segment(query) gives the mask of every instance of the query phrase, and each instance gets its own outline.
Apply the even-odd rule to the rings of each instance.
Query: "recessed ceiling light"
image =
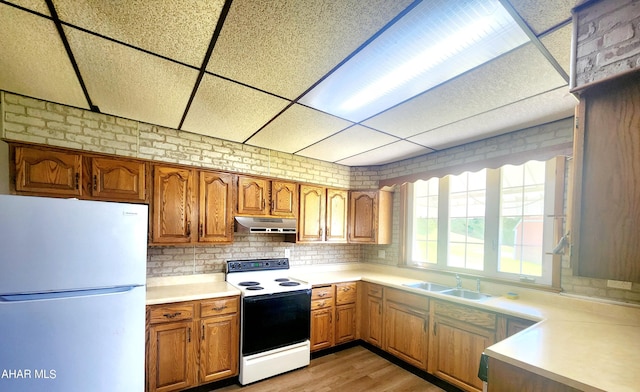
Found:
[[[303,97],[300,103],[352,121],[359,122],[499,56],[529,41],[526,35],[498,0],[425,0],[418,5]]]

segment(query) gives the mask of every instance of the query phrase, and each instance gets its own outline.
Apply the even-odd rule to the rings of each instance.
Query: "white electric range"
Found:
[[[233,260],[227,261],[226,280],[241,291],[240,369],[239,380],[242,385],[251,383],[308,365],[310,360],[310,320],[311,284],[289,278],[289,260],[285,258]]]

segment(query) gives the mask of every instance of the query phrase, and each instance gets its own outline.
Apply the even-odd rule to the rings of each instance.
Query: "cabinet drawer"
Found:
[[[450,303],[437,301],[435,304],[435,313],[453,319],[466,322],[481,327],[496,330],[496,315],[492,313],[486,312],[473,308]]]
[[[342,283],[336,284],[336,305],[340,305],[354,303],[356,302],[357,291],[355,282],[348,282],[346,283]]]
[[[181,303],[162,305],[155,305],[150,308],[150,324],[192,319],[194,316],[194,304],[190,302],[188,303]]]
[[[200,317],[206,317],[234,313],[238,312],[239,297],[227,297],[223,298],[218,298],[200,301]]]
[[[316,299],[311,301],[311,311],[315,310],[320,309],[331,307],[333,306],[333,298],[326,298],[324,299]]]
[[[410,307],[427,311],[429,308],[429,299],[426,297],[394,289],[386,289],[385,300],[402,304]]]
[[[380,298],[382,298],[383,293],[383,289],[382,287],[377,285],[368,284],[366,285],[367,295],[370,296]]]
[[[328,298],[332,298],[333,296],[333,285],[328,286],[318,287],[312,289],[312,300],[319,299]]]

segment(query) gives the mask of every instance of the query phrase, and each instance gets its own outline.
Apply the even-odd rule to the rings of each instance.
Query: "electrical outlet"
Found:
[[[285,249],[284,253],[284,257],[287,258],[291,257],[290,256],[290,249]]]
[[[628,290],[632,290],[632,282],[621,281],[613,280],[607,280],[607,287],[612,288]]]

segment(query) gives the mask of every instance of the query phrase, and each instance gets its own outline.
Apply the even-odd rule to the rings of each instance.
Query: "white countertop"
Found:
[[[575,388],[586,391],[608,391],[623,392],[640,390],[640,307],[606,303],[536,290],[518,289],[519,299],[508,299],[501,295],[514,288],[482,282],[481,290],[494,296],[489,299],[478,302],[407,287],[403,284],[421,281],[428,281],[453,286],[453,279],[411,269],[369,264],[350,263],[346,264],[318,265],[291,268],[290,277],[318,285],[361,280],[401,289],[433,297],[540,322],[531,327],[486,349],[485,353],[489,356]],[[152,278],[147,281],[147,304],[153,304],[191,300],[241,294],[238,290],[224,282],[224,273],[170,278]],[[475,281],[463,279],[465,288],[475,289]]]
[[[147,279],[146,298],[146,305],[151,305],[194,300],[240,295],[240,291],[225,281],[225,275],[222,273],[208,274],[152,278]]]

